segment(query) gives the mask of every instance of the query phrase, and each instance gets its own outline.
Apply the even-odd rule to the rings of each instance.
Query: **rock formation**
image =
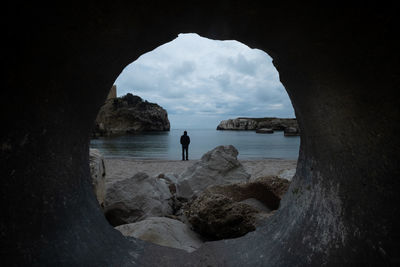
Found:
[[[190,205],[190,207],[186,213],[186,215],[194,230],[203,236],[212,240],[232,238],[238,237],[255,230],[255,214],[259,212],[249,205],[244,203],[239,203],[234,201],[230,198],[221,194],[203,193]]]
[[[284,130],[284,135],[287,136],[296,136],[300,135],[299,130],[298,128],[294,127],[286,127]]]
[[[137,238],[160,245],[185,250],[188,252],[192,252],[201,246],[203,242],[200,236],[194,232],[185,224],[177,220],[164,217],[150,217],[139,222],[122,225],[114,227],[125,236],[129,236]]]
[[[258,128],[260,129],[256,129],[256,133],[264,133],[269,134],[274,132],[274,130],[270,128]]]
[[[148,217],[161,216],[172,214],[172,196],[166,183],[161,179],[149,177],[147,174],[139,172],[132,177],[131,178],[115,182],[106,190],[105,209],[105,215],[111,225],[116,226],[123,224],[132,223],[144,219]]]
[[[238,151],[234,146],[231,145],[227,146],[219,146],[204,154],[199,162],[197,162],[191,166],[179,177],[177,187],[177,196],[189,199],[196,195],[211,185],[226,184],[249,181],[250,175],[245,170],[241,163],[237,159]]]
[[[299,135],[299,129],[296,118],[281,118],[267,117],[265,118],[242,118],[230,119],[221,121],[219,125],[217,126],[217,130],[257,130],[265,128],[273,130],[280,130],[278,131],[284,130],[288,127],[297,129],[297,135]]]
[[[246,183],[239,183],[227,185],[221,185],[211,186],[204,191],[215,194],[222,194],[230,198],[235,201],[239,202],[244,200],[253,198],[258,200],[271,210],[275,210],[278,209],[280,201],[282,197],[287,191],[290,184],[288,180],[284,179],[274,176],[267,176],[263,177],[260,177]]]
[[[380,2],[373,6],[341,7],[309,5],[299,1],[290,5],[282,1],[269,5],[262,1],[148,1],[105,2],[83,1],[66,5],[56,2],[51,5],[25,1],[14,1],[2,6],[3,63],[0,117],[2,124],[0,159],[1,187],[1,262],[3,266],[311,266],[397,266],[400,261],[399,235],[400,229],[399,130],[399,76],[400,43],[398,10],[394,4]],[[221,40],[236,40],[269,53],[293,104],[301,129],[302,139],[297,170],[288,192],[283,199],[279,211],[254,232],[241,238],[207,243],[193,253],[126,238],[109,226],[100,210],[89,182],[88,153],[89,129],[114,80],[125,66],[147,52],[174,39],[178,32],[196,32],[205,37]]]
[[[184,207],[186,216],[195,231],[206,237],[214,240],[232,238],[242,236],[251,231],[254,231],[261,221],[270,216],[273,212],[279,208],[280,201],[282,197],[286,192],[289,186],[289,181],[274,176],[260,177],[248,183],[238,183],[226,185],[218,185],[209,187],[190,203]]]
[[[105,178],[106,174],[105,169],[104,159],[102,155],[98,149],[90,149],[89,156],[89,160],[91,177],[91,181],[97,199],[99,203],[102,208],[104,206],[105,196]]]
[[[278,174],[278,178],[285,179],[289,181],[291,181],[294,176],[296,172],[296,169],[284,169],[286,170],[281,170]]]
[[[122,134],[132,133],[144,131],[170,131],[170,126],[167,111],[158,105],[157,104],[144,101],[138,96],[128,93],[127,95],[120,97],[107,99],[105,103],[101,108],[97,116],[92,134],[94,137],[101,136],[121,135]]]

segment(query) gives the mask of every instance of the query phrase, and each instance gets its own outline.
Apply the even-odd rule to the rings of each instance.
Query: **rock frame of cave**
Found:
[[[400,81],[399,68],[398,9],[390,6],[369,8],[321,8],[300,3],[296,6],[269,5],[256,1],[194,1],[161,2],[149,0],[144,2],[118,3],[84,3],[62,6],[20,2],[6,5],[2,19],[5,40],[2,61],[5,66],[2,95],[1,118],[3,126],[0,155],[2,180],[1,194],[2,216],[0,224],[2,261],[10,266],[16,265],[177,266],[303,266],[395,265],[399,263],[399,200],[398,136],[399,100],[395,95]],[[301,134],[301,146],[296,174],[278,212],[259,229],[241,238],[224,241],[209,242],[193,253],[158,246],[134,239],[125,239],[107,223],[102,214],[89,182],[88,137],[96,115],[115,79],[125,66],[143,54],[173,39],[181,32],[194,32],[211,39],[233,39],[265,51],[271,56],[294,107]]]

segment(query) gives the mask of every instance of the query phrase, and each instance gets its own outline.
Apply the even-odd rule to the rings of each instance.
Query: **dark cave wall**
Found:
[[[7,7],[2,23],[7,26],[4,35],[6,40],[2,61],[4,66],[1,114],[2,124],[0,159],[3,185],[0,192],[3,213],[0,226],[2,258],[11,265],[115,265],[168,266],[265,265],[275,266],[381,264],[398,264],[399,211],[395,204],[399,202],[398,162],[399,100],[395,96],[400,80],[396,9],[323,9],[304,7],[267,7],[256,2],[249,3],[234,1],[178,3],[149,1],[127,4],[85,4],[57,7],[28,4]],[[234,39],[269,53],[291,98],[301,130],[301,148],[297,173],[279,212],[261,228],[245,237],[233,240],[209,243],[197,252],[190,254],[137,241],[129,242],[107,224],[98,207],[88,181],[88,139],[91,125],[112,84],[123,68],[141,55],[176,37],[179,32],[195,32],[205,37],[220,39]]]

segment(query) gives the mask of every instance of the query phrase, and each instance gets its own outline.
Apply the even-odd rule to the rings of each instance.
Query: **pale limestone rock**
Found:
[[[185,172],[179,177],[177,185],[177,196],[189,199],[198,194],[211,185],[231,184],[241,182],[246,182],[249,180],[250,176],[245,170],[241,163],[237,159],[238,152],[234,146],[230,145],[228,146],[219,146],[208,152],[203,155],[200,161],[187,168]]]
[[[255,130],[263,128],[267,128],[280,131],[290,127],[298,129],[297,119],[291,118],[277,118],[273,117],[257,118],[245,118],[241,118],[231,119],[221,121],[217,127],[217,130]]]
[[[239,118],[235,119],[230,119],[221,121],[217,128],[217,130],[253,130],[257,129],[257,122],[253,120],[245,118]]]
[[[284,129],[284,136],[299,136],[300,134],[299,128],[293,127],[288,127]]]
[[[114,226],[122,224],[131,223],[144,219],[148,217],[161,216],[172,214],[172,196],[168,187],[164,180],[154,177],[150,177],[145,173],[136,173],[133,177],[116,182],[107,188],[105,203],[105,215],[109,222]]]
[[[90,170],[91,176],[91,180],[96,197],[100,205],[100,206],[104,206],[105,194],[105,178],[106,174],[105,169],[104,159],[102,155],[98,149],[90,149],[89,156]]]
[[[185,224],[177,220],[164,217],[151,217],[142,221],[134,223],[122,225],[115,228],[125,236],[133,237],[160,245],[185,250],[188,252],[192,252],[201,246],[203,243],[199,235],[194,232]]]
[[[283,170],[278,173],[278,177],[282,179],[287,179],[285,180],[291,181],[296,172],[296,169],[285,169],[287,170]]]

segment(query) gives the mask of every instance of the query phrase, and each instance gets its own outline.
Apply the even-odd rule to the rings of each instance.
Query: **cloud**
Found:
[[[191,61],[183,61],[183,62],[175,67],[171,70],[173,78],[177,78],[181,77],[185,79],[186,77],[194,72],[196,68],[196,66],[195,62]]]
[[[204,38],[196,34],[180,34],[174,41],[165,44],[150,52],[143,55],[125,68],[115,82],[119,96],[129,92],[136,94],[149,101],[157,103],[168,110],[172,128],[190,128],[198,122],[198,127],[208,127],[215,128],[220,120],[239,116],[256,117],[274,116],[279,117],[294,117],[294,111],[285,89],[279,81],[279,75],[273,65],[270,57],[263,51],[256,49],[251,49],[238,41],[217,41]]]
[[[235,71],[237,71],[243,74],[250,75],[255,75],[255,73],[258,67],[256,61],[250,60],[248,59],[240,53],[238,54],[237,54],[235,58],[228,58],[226,64],[230,67]]]

